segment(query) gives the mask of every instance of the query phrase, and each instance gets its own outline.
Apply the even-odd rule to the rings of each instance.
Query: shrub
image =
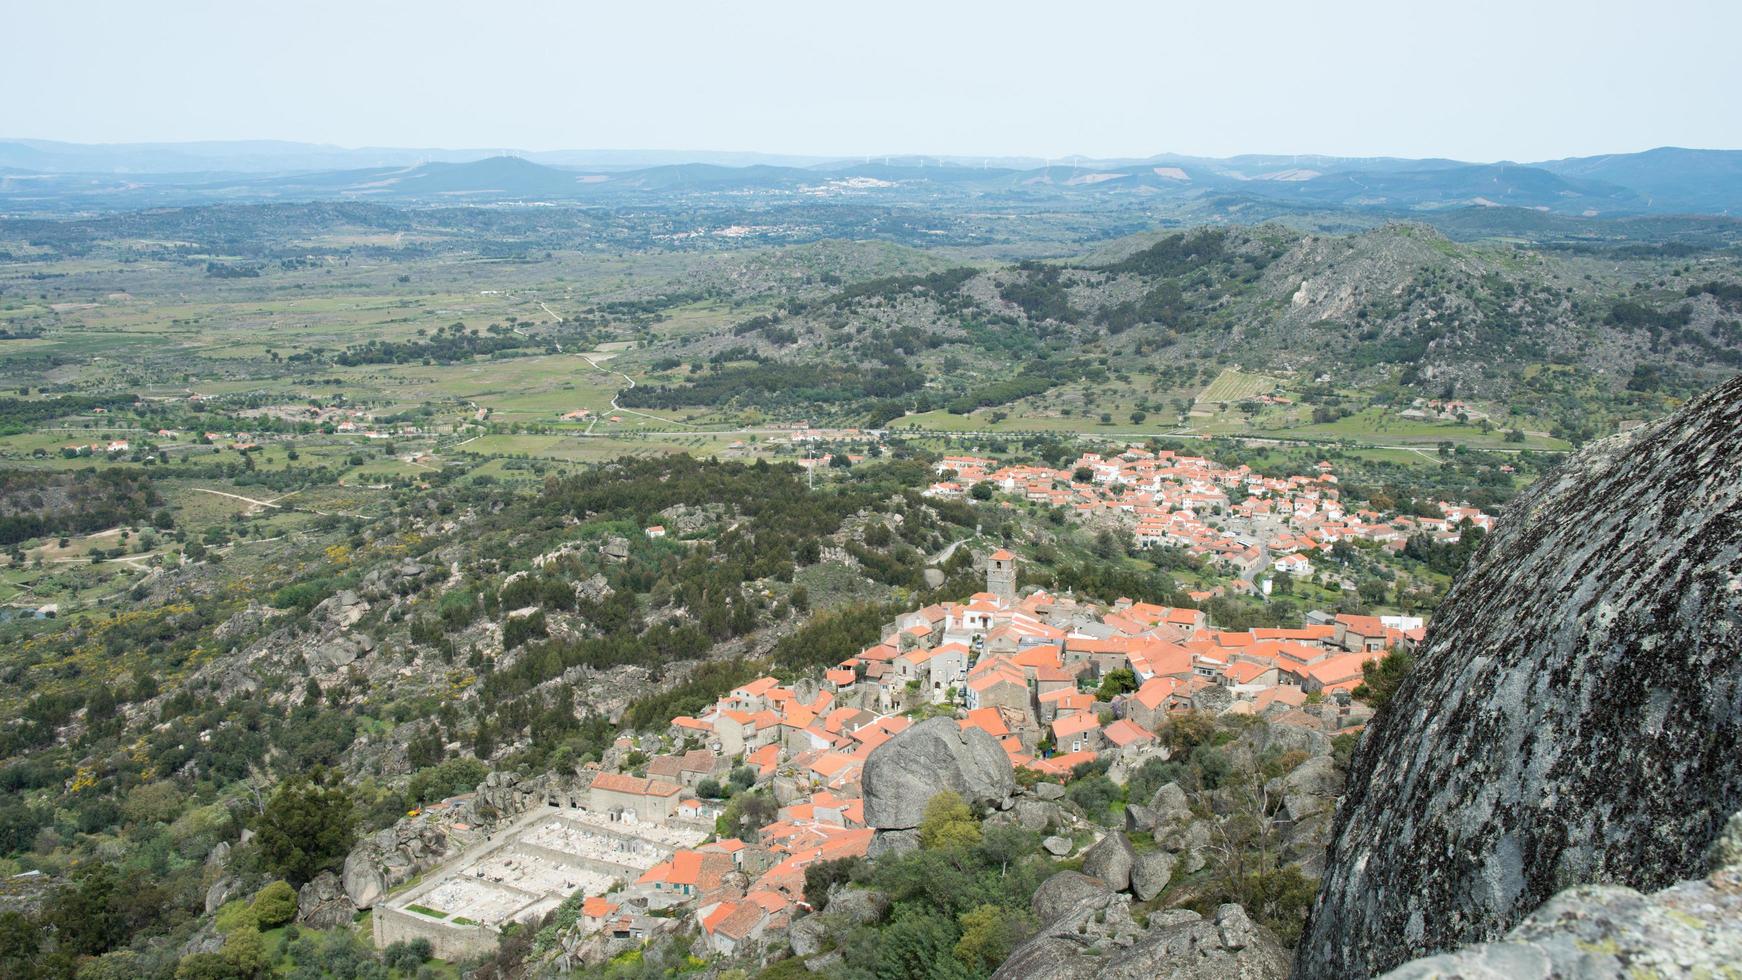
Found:
[[[175,980],[236,980],[236,975],[230,963],[220,954],[211,952],[196,952],[182,958],[175,971]]]
[[[1170,782],[1181,782],[1186,773],[1186,765],[1176,760],[1167,760],[1151,756],[1128,778],[1126,789],[1129,802],[1147,805],[1161,787]]]
[[[254,896],[250,907],[258,926],[263,929],[270,929],[289,923],[294,919],[297,909],[297,893],[286,881],[278,880],[267,885]]]
[[[266,956],[264,939],[258,929],[238,929],[229,935],[221,950],[221,955],[232,970],[232,976],[250,978],[259,975],[266,966]]]
[[[221,933],[227,935],[240,931],[258,929],[258,922],[255,911],[248,905],[238,900],[223,905],[215,915],[213,925]]]
[[[1120,798],[1120,789],[1108,777],[1100,773],[1095,773],[1072,784],[1067,790],[1067,798],[1078,805],[1091,818],[1101,822],[1106,817],[1113,803]]]
[[[395,942],[387,946],[382,955],[382,961],[388,968],[399,970],[402,974],[410,975],[433,955],[433,948],[429,940],[420,937],[412,940]]]
[[[458,794],[473,791],[484,779],[488,771],[482,762],[470,757],[457,757],[420,770],[409,780],[407,792],[411,799],[418,802],[436,801]]]
[[[803,893],[804,899],[816,913],[826,909],[832,889],[837,885],[850,881],[854,873],[863,867],[864,859],[856,857],[814,862],[806,867]]]

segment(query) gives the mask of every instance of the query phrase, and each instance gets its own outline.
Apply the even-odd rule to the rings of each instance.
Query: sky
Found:
[[[224,0],[5,0],[6,55],[0,59],[0,136],[89,142],[279,139],[353,146],[549,149],[695,149],[837,156],[911,154],[1113,158],[1161,154],[1315,153],[1528,161],[1671,145],[1742,149],[1741,3],[1736,0],[1383,0],[1150,0],[763,2],[456,0]]]

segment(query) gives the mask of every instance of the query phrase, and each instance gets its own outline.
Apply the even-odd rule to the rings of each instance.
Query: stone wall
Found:
[[[456,925],[451,922],[433,920],[421,915],[384,905],[376,908],[372,916],[374,942],[377,948],[384,948],[391,943],[421,938],[429,941],[436,957],[452,961],[462,960],[493,951],[498,941],[497,931],[483,924]]]

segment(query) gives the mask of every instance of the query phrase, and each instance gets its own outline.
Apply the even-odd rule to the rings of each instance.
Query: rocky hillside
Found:
[[[1296,957],[1297,975],[1307,980],[1373,975],[1421,954],[1500,937],[1557,891],[1581,883],[1652,889],[1707,873],[1708,851],[1730,815],[1742,806],[1742,500],[1742,379],[1734,379],[1657,424],[1592,446],[1520,498],[1456,582],[1419,655],[1419,665],[1362,740],[1338,813],[1324,882]]]
[[[1217,363],[1371,389],[1400,384],[1418,394],[1533,402],[1546,415],[1573,390],[1692,393],[1742,366],[1742,333],[1733,289],[1734,262],[1715,254],[1676,264],[1656,253],[1616,259],[1509,246],[1458,244],[1422,225],[1396,224],[1353,235],[1314,235],[1273,225],[1141,237],[1083,260],[895,275],[834,290],[777,291],[779,308],[712,333],[668,339],[653,363],[661,373],[629,397],[642,407],[726,404],[796,410],[881,400],[882,422],[898,410],[1035,409],[1060,387],[1155,375],[1160,384],[1133,389],[1152,395],[1194,386],[1200,368]],[[876,376],[837,379],[830,397],[793,398],[794,383],[767,384],[775,365],[859,365]],[[746,265],[743,282],[760,281]]]

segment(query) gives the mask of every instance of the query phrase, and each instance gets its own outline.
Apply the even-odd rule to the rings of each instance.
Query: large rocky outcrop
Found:
[[[1137,856],[1128,838],[1122,832],[1112,831],[1084,853],[1083,873],[1101,880],[1114,890],[1123,891],[1129,888],[1131,871],[1137,860]]]
[[[356,906],[347,895],[339,878],[332,871],[324,871],[303,885],[298,894],[296,922],[314,929],[329,929],[350,925],[358,910]]]
[[[1130,915],[1131,896],[1113,892],[1098,880],[1071,872],[1062,872],[1042,885],[1035,897],[1034,910],[1043,925],[1036,935],[1015,949],[992,977],[998,980],[1282,980],[1288,969],[1287,952],[1271,933],[1254,924],[1239,905],[1223,905],[1209,921],[1193,911],[1177,909],[1152,913],[1143,927]]]
[[[939,791],[954,790],[970,803],[1003,806],[1015,789],[1013,768],[1008,756],[992,737],[980,729],[963,729],[950,718],[932,718],[914,725],[874,749],[863,766],[862,785],[866,825],[882,830],[901,830],[919,827],[926,806]]]
[[[1705,880],[1683,882],[1649,896],[1622,886],[1584,885],[1562,892],[1498,942],[1415,961],[1386,974],[1385,980],[1545,980],[1564,977],[1704,976],[1719,977],[1742,975],[1742,813],[1731,820],[1729,852],[1719,855],[1726,863]]]
[[[1324,882],[1296,956],[1302,980],[1369,976],[1426,953],[1499,938],[1557,891],[1584,883],[1654,889],[1705,873],[1704,854],[1728,816],[1742,806],[1742,545],[1742,378],[1715,388],[1659,423],[1590,447],[1519,498],[1456,582],[1428,634],[1414,671],[1358,748],[1336,818]]]

